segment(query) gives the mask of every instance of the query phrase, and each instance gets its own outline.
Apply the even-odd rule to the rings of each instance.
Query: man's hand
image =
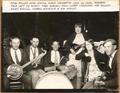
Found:
[[[85,56],[88,57],[90,55],[87,53],[85,53]]]
[[[106,80],[107,76],[106,78],[106,73],[104,71],[101,76],[103,80]]]
[[[16,71],[10,71],[12,72],[7,72],[7,75],[12,75],[13,76],[17,74]]]
[[[106,84],[102,81],[95,80],[94,84],[96,85],[94,86],[104,86]]]
[[[42,58],[46,55],[47,51],[42,49],[43,53],[42,52],[39,56],[38,54],[38,57],[35,58],[34,63],[36,64],[40,64]]]
[[[76,53],[71,47],[70,51],[74,56]]]
[[[33,67],[33,68],[37,68],[38,64],[36,63],[32,63]]]

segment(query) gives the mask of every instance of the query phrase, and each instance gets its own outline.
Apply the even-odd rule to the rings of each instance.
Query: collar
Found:
[[[117,51],[116,49],[110,56],[110,58],[114,58],[115,54]]]
[[[77,36],[81,36],[83,34],[81,33],[77,34],[75,35]]]
[[[16,50],[12,48],[9,48],[11,49],[9,50],[16,51],[21,50],[19,48]]]
[[[57,50],[58,51],[52,50],[50,51],[53,52],[60,52]]]
[[[31,49],[35,49],[35,47],[33,47],[32,45],[30,46]],[[37,48],[37,47],[36,47]]]

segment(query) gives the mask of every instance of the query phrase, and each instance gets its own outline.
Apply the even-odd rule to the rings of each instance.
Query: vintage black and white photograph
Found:
[[[13,91],[24,91],[28,90],[33,91],[39,91],[47,89],[70,90],[75,90],[79,91],[84,90],[97,90],[102,91],[100,90],[111,91],[118,91],[118,64],[117,59],[118,51],[117,53],[118,47],[118,36],[119,32],[118,23],[119,22],[118,17],[118,12],[35,12],[27,13],[2,13],[2,63],[1,61],[2,73],[1,75],[2,79],[2,91],[6,92]]]

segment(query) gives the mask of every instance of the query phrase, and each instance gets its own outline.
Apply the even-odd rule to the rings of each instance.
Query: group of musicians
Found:
[[[75,69],[73,70],[72,68],[71,73],[66,74],[68,78],[69,78],[75,89],[96,89],[105,88],[112,89],[112,88],[116,89],[118,86],[117,82],[118,78],[117,73],[117,42],[113,39],[108,39],[102,43],[102,49],[99,48],[94,46],[94,44],[93,40],[89,38],[85,32],[82,32],[82,24],[75,24],[74,28],[75,28],[74,32],[64,43],[61,47],[58,41],[53,41],[51,45],[51,49],[48,51],[38,47],[39,43],[39,38],[35,36],[31,38],[30,43],[32,44],[23,49],[20,48],[20,38],[16,37],[11,38],[10,42],[10,46],[8,49],[4,49],[3,54],[3,82],[4,86],[2,86],[6,89],[9,89],[9,84],[11,80],[7,77],[7,69],[9,65],[14,64],[23,65],[32,60],[35,59],[35,61],[28,66],[24,68],[24,72],[20,80],[23,84],[24,82],[24,89],[34,89],[38,80],[39,80],[40,76],[46,73],[46,67],[63,66],[68,67],[72,65]],[[41,57],[38,56],[42,54],[45,56]],[[60,46],[62,50],[60,52]],[[63,70],[65,69],[60,69]]]

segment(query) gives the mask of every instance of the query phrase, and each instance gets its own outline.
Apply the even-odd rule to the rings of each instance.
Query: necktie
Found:
[[[58,63],[57,52],[55,50],[55,62],[54,60],[56,66]]]
[[[33,58],[37,57],[36,56],[36,48],[34,48]]]
[[[111,55],[109,58],[109,67],[112,68],[112,59],[113,59]]]
[[[15,55],[16,63],[19,64],[19,62],[16,50],[15,51]]]

